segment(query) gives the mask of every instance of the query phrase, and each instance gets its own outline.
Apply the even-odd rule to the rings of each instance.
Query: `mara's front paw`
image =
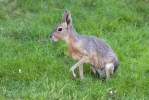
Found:
[[[70,69],[70,71],[72,75],[72,79],[75,79],[76,77],[76,75],[73,70]]]
[[[76,77],[76,74],[73,73],[72,76],[73,81]]]

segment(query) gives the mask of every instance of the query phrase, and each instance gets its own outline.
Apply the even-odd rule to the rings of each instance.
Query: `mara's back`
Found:
[[[90,36],[81,36],[80,40],[78,42],[82,41],[80,42],[82,43],[82,47],[86,52],[87,50],[87,54],[90,58],[90,59],[88,63],[96,67],[101,68],[105,66],[105,64],[110,63],[114,61],[118,61],[117,56],[113,50],[107,43],[100,39],[96,37]]]

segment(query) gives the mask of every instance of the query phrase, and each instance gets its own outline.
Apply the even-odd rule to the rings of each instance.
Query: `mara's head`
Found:
[[[67,40],[67,39],[69,36],[70,30],[72,26],[72,21],[70,15],[71,14],[67,11],[64,11],[64,13],[62,17],[62,20],[58,26],[52,31],[50,35],[50,39],[53,41],[66,40]]]

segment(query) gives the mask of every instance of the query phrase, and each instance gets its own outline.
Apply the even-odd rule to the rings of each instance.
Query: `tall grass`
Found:
[[[148,100],[149,96],[149,67],[148,63],[149,51],[149,2],[146,0],[79,0],[55,0],[51,1],[41,0],[0,0],[0,71],[0,98],[3,100],[15,99],[28,100],[32,99],[43,100],[53,100],[57,99],[64,100],[97,100]],[[116,72],[111,78],[109,82],[106,82],[94,75],[88,65],[84,64],[85,81],[80,81],[78,77],[76,80],[72,80],[68,69],[76,63],[72,58],[68,56],[66,44],[62,41],[55,43],[50,42],[49,37],[50,33],[60,21],[64,10],[69,10],[71,13],[73,24],[78,33],[84,35],[97,36],[110,44],[117,54],[120,62],[120,66]],[[110,94],[110,91],[118,90],[116,94]],[[77,76],[79,72],[76,70]]]

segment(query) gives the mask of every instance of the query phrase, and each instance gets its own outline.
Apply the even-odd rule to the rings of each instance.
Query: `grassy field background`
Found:
[[[149,27],[149,0],[0,0],[0,96],[1,100],[148,100],[149,98]],[[73,24],[78,33],[85,35],[96,36],[107,42],[115,51],[119,57],[120,65],[118,69],[108,82],[102,80],[94,75],[88,65],[84,64],[84,71],[85,77],[84,81],[80,81],[79,78],[72,80],[69,71],[70,67],[74,65],[75,61],[68,56],[66,45],[64,41],[53,43],[49,40],[49,34],[60,22],[64,10],[69,10],[72,16]],[[117,90],[117,94],[110,94],[108,92]],[[79,75],[78,74],[78,70],[74,71]]]

